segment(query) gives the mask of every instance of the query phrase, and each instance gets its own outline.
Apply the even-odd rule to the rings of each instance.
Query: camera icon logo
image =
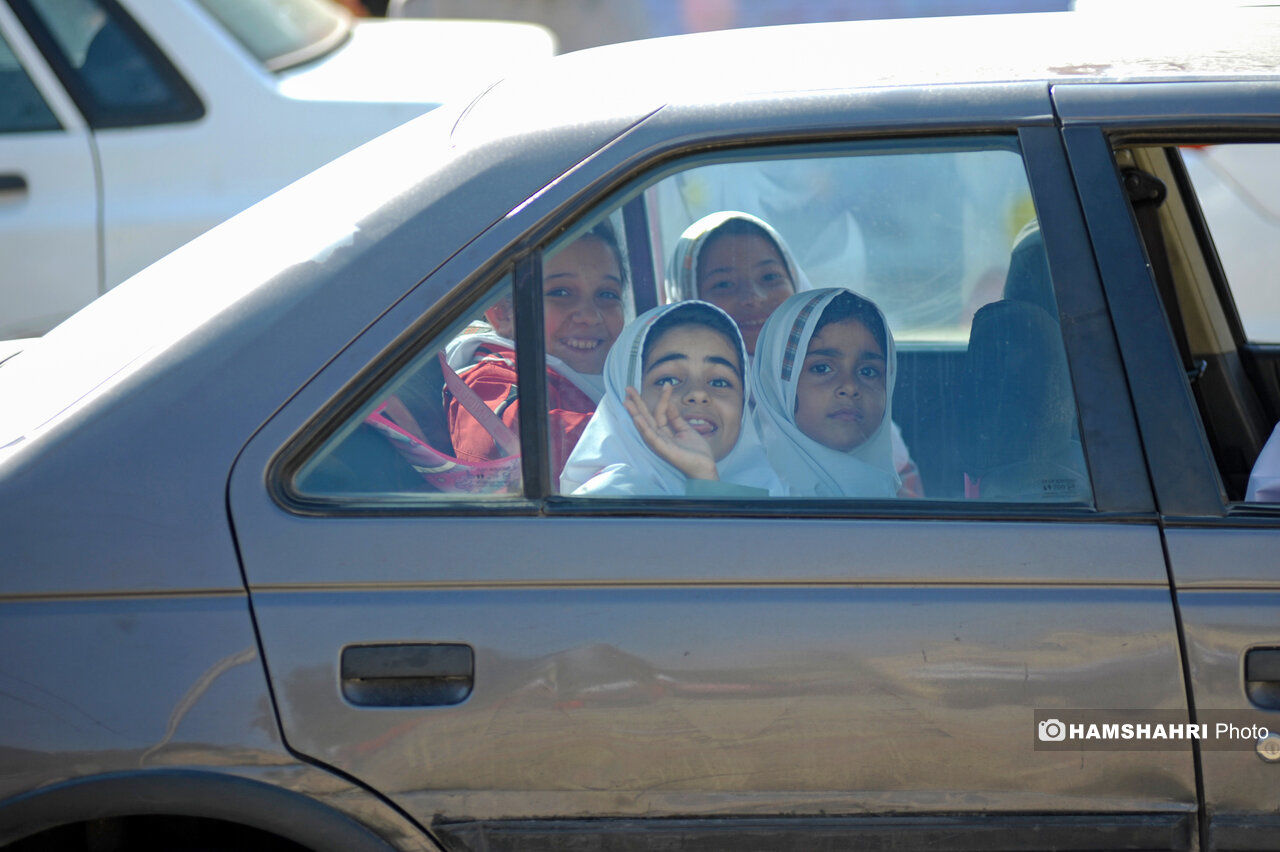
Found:
[[[1056,718],[1052,718],[1047,720],[1039,722],[1037,728],[1038,739],[1043,742],[1060,742],[1066,739],[1066,729],[1064,724]]]

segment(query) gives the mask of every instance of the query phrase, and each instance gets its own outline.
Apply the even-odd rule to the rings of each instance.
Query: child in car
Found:
[[[666,292],[668,301],[703,299],[725,310],[739,326],[749,355],[754,357],[763,324],[786,299],[797,293],[812,290],[811,285],[783,237],[767,221],[743,212],[726,210],[704,216],[686,228],[677,244],[667,273]],[[889,422],[889,434],[903,497],[923,497],[923,484],[918,470],[896,424]]]
[[[896,368],[895,346],[882,312],[869,300],[845,288],[829,288],[798,293],[785,301],[768,320],[761,331],[751,372],[754,412],[768,459],[792,496],[880,498],[898,497],[901,483],[895,467],[891,433],[892,399]]]
[[[740,332],[727,313],[703,301],[684,301],[651,309],[626,327],[605,362],[605,395],[560,477],[561,493],[598,496],[668,495],[759,496],[781,493],[781,487],[766,459],[747,413],[745,374],[746,353]]]
[[[544,259],[542,277],[547,377],[548,433],[551,445],[550,467],[553,478],[558,475],[594,412],[604,390],[603,369],[607,353],[624,325],[625,262],[613,231],[606,221]],[[514,322],[511,299],[504,299],[484,313],[490,328],[461,335],[447,346],[447,363],[467,385],[514,433],[518,433],[519,400],[514,339]],[[506,454],[488,429],[452,393],[449,397],[449,431],[456,457],[467,462],[484,462]]]

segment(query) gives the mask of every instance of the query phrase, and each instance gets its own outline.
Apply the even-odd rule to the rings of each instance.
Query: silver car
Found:
[[[1280,505],[1244,500],[1251,472],[1280,409],[1280,323],[1244,314],[1275,284],[1219,255],[1215,233],[1270,207],[1249,200],[1272,180],[1196,169],[1280,141],[1280,14],[1250,10],[1191,20],[1060,14],[798,26],[636,42],[571,54],[392,131],[243,213],[138,274],[0,365],[0,842],[31,849],[1239,849],[1280,845]],[[719,389],[767,375],[772,325],[804,292],[849,287],[878,310],[882,414],[874,422],[883,493],[851,491],[820,465],[810,489],[767,456],[781,484],[761,490],[635,488],[619,495],[574,484],[585,453],[608,445],[620,390],[609,369],[657,366],[635,321],[693,296],[721,307],[736,324]],[[782,280],[705,262],[721,219],[749,220],[788,269]],[[739,388],[721,427],[747,442],[770,403]],[[818,377],[817,327],[799,323],[784,363]]]

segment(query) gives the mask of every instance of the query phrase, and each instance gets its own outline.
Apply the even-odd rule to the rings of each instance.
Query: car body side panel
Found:
[[[1084,812],[1186,810],[1195,803],[1190,754],[1171,751],[1137,761],[1129,754],[1032,753],[1034,727],[1027,706],[1076,706],[1080,696],[1111,706],[1139,703],[1176,710],[1182,700],[1176,642],[1165,621],[1165,590],[882,587],[706,587],[694,585],[644,589],[535,589],[403,590],[261,595],[259,604],[274,673],[284,686],[281,711],[294,746],[387,792],[414,814],[490,819],[555,815],[650,816],[682,814],[955,812],[960,810]],[[455,641],[476,647],[476,691],[462,707],[381,712],[347,706],[335,689],[334,653],[342,644],[372,641]],[[775,540],[804,536],[803,527],[771,530]]]
[[[1280,733],[1280,705],[1271,697],[1262,695],[1263,707],[1253,701],[1246,680],[1245,657],[1252,648],[1280,647],[1280,532],[1273,523],[1268,528],[1218,527],[1179,527],[1166,530],[1170,562],[1176,583],[1196,713],[1221,710],[1239,711],[1242,724],[1255,724]],[[1229,849],[1274,847],[1280,840],[1280,785],[1280,764],[1263,760],[1253,751],[1201,751],[1200,759],[1211,847]]]
[[[1186,143],[1222,138],[1273,139],[1280,130],[1280,86],[1275,80],[1110,86],[1055,85],[1053,94],[1063,119],[1073,167],[1080,182],[1095,243],[1108,256],[1101,265],[1132,387],[1158,504],[1165,519],[1164,537],[1180,620],[1193,710],[1202,721],[1214,711],[1233,711],[1241,721],[1280,731],[1280,707],[1247,687],[1245,657],[1251,648],[1280,646],[1280,532],[1273,512],[1229,509],[1157,290],[1111,155],[1109,137],[1137,138]],[[1280,847],[1279,764],[1264,761],[1253,749],[1226,751],[1199,748],[1208,848],[1253,849]]]
[[[313,802],[348,815],[406,851],[432,849],[421,832],[373,796],[338,777],[297,760],[282,744],[244,594],[12,599],[0,600],[0,646],[7,650],[0,672],[0,745],[4,768],[0,781],[0,843],[56,824],[101,817],[119,786],[145,787],[151,777],[178,775],[203,779],[205,795],[219,789],[219,780],[250,779],[311,798]],[[201,800],[154,795],[121,812],[145,813],[150,806],[170,813],[204,815]],[[89,799],[68,795],[67,780],[90,785],[95,792]],[[52,810],[40,804],[46,794],[61,804]]]

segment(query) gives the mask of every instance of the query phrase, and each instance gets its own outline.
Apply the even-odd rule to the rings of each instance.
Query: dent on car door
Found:
[[[6,6],[0,4],[0,255],[5,258],[0,274],[0,339],[40,335],[99,293],[97,193],[93,148],[89,132],[53,76]]]
[[[1210,736],[1199,748],[1209,848],[1270,848],[1280,841],[1276,779],[1280,757],[1280,673],[1276,669],[1280,635],[1275,616],[1280,602],[1280,513],[1275,494],[1259,487],[1273,472],[1262,451],[1280,415],[1280,390],[1275,377],[1278,312],[1270,257],[1275,257],[1280,149],[1252,126],[1232,143],[1231,118],[1223,116],[1210,145],[1183,131],[1127,144],[1118,127],[1112,156],[1101,127],[1078,127],[1073,158],[1079,171],[1093,170],[1099,188],[1110,172],[1111,188],[1097,198],[1096,226],[1124,234],[1130,248],[1116,255],[1107,286],[1131,301],[1133,316],[1167,317],[1169,325],[1131,334],[1125,357],[1161,393],[1140,401],[1138,412],[1147,440],[1183,631],[1194,713]],[[1251,115],[1280,113],[1280,87],[1252,87],[1241,106]],[[1117,166],[1155,188],[1149,200],[1138,200],[1132,215],[1115,181]],[[1229,111],[1236,105],[1228,92],[1219,91],[1213,108]],[[1280,138],[1280,125],[1269,136]]]
[[[698,155],[635,180],[517,256],[477,270],[474,254],[442,267],[435,293],[470,280],[458,302],[434,307],[416,291],[369,332],[396,344],[353,381],[363,363],[336,361],[328,381],[307,389],[250,443],[232,475],[231,508],[283,726],[291,746],[384,792],[455,848],[513,848],[569,829],[592,834],[636,829],[640,847],[703,835],[776,847],[911,831],[921,843],[988,843],[1013,848],[1124,842],[1186,848],[1195,829],[1195,783],[1190,751],[1065,750],[1037,739],[1036,711],[1147,707],[1186,714],[1184,685],[1164,563],[1146,489],[1111,334],[1055,129],[1039,127],[998,136],[862,142]],[[711,246],[717,211],[745,211],[778,231],[742,226],[799,287],[854,287],[883,313],[883,339],[861,308],[868,352],[879,346],[890,415],[866,446],[866,471],[824,480],[821,468],[778,461],[789,497],[765,468],[719,456],[730,485],[700,491],[662,469],[629,428],[601,349],[641,370],[690,353],[654,354],[630,320],[633,306],[703,295],[748,327],[752,318],[717,290],[754,261],[741,243],[713,288],[688,240]],[[807,369],[823,308],[812,307],[790,348],[792,370]],[[744,393],[740,359],[729,346],[714,388]],[[620,475],[569,493],[582,462]],[[915,464],[920,496],[898,489]],[[674,255],[673,283],[655,293]],[[476,245],[509,245],[506,231]],[[891,454],[895,423],[905,452]]]

